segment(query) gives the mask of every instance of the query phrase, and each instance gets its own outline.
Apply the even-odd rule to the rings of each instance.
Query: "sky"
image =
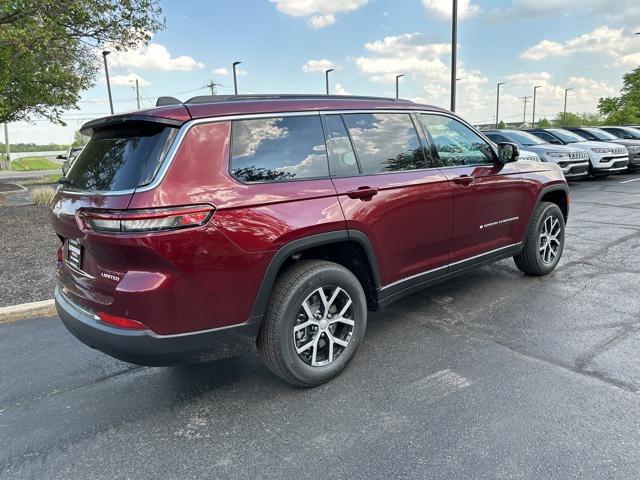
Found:
[[[401,73],[400,97],[448,108],[451,52],[451,0],[192,0],[188,1],[168,0],[162,2],[167,28],[155,34],[149,45],[124,53],[112,53],[108,58],[116,114],[136,109],[134,78],[139,78],[143,107],[153,106],[158,96],[171,95],[183,100],[210,92],[207,83],[218,82],[217,93],[232,94],[231,63],[240,60],[238,81],[239,93],[324,93],[324,69],[336,68],[330,75],[331,93],[385,96],[395,96],[395,76]],[[619,94],[623,74],[640,65],[640,19],[640,2],[636,0],[459,0],[457,113],[474,124],[495,122],[496,84],[501,81],[500,118],[506,122],[523,120],[524,97],[533,95],[533,87],[539,85],[535,118],[554,117],[563,107],[564,89],[569,87],[568,111],[595,112],[599,97]],[[11,142],[70,143],[74,133],[84,122],[110,113],[104,73],[101,69],[94,87],[83,93],[79,108],[63,114],[67,127],[57,126],[43,120],[10,124]],[[531,99],[527,102],[527,121],[531,121]]]

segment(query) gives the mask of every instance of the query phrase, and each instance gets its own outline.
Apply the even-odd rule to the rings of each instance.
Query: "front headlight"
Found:
[[[567,158],[568,156],[568,154],[560,152],[546,152],[546,155],[553,158]]]
[[[592,148],[591,151],[595,153],[605,154],[608,153],[613,153],[613,150],[610,148]]]

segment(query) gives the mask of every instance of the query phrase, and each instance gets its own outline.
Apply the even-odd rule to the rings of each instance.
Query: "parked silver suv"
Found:
[[[516,143],[520,148],[536,153],[543,162],[549,162],[558,164],[562,170],[565,178],[573,180],[584,178],[589,175],[589,159],[588,154],[580,150],[564,146],[550,144],[533,135],[526,132],[515,130],[491,130],[482,132],[495,143],[506,142]]]

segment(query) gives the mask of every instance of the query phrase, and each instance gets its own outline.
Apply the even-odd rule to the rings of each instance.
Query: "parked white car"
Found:
[[[613,143],[597,141],[588,141],[579,135],[564,129],[554,128],[543,129],[539,128],[526,130],[527,131],[550,143],[561,145],[568,145],[574,148],[583,150],[589,155],[590,165],[590,173],[595,176],[605,176],[622,171],[627,169],[629,153],[626,147]]]

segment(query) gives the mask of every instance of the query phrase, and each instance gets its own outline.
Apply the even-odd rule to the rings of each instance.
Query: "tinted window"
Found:
[[[497,143],[504,142],[509,142],[509,140],[505,137],[501,135],[493,133],[487,133],[486,136],[491,140]]]
[[[586,140],[578,134],[562,129],[553,129],[552,132],[556,137],[560,138],[563,142],[568,143],[575,143],[580,142]]]
[[[532,132],[533,134],[534,135],[548,142],[553,143],[558,143],[558,140],[552,135],[546,132],[541,132],[535,131],[537,132]]]
[[[594,140],[606,141],[611,140],[616,140],[617,137],[606,131],[596,128],[586,128],[578,131],[578,133],[586,138]],[[587,136],[591,134],[591,137]]]
[[[426,114],[422,114],[421,118],[430,134],[441,161],[444,166],[472,165],[493,163],[492,149],[482,138],[466,126],[455,119],[443,116]]]
[[[327,131],[327,145],[329,160],[331,174],[335,176],[350,176],[359,174],[359,170],[355,155],[346,128],[340,115],[329,115],[325,117],[325,123]]]
[[[319,115],[314,116],[286,117],[278,117],[262,119],[239,120],[233,122],[231,173],[242,182],[275,182],[328,176],[328,165],[324,137]]]
[[[598,138],[593,134],[588,131],[584,130],[574,130],[573,132],[579,135],[588,140],[598,140]]]
[[[110,191],[132,189],[150,183],[157,171],[178,129],[151,123],[133,122],[122,127],[99,130],[92,135],[91,139],[76,159],[67,175],[71,183],[69,187],[91,191]]]
[[[510,139],[515,142],[523,146],[527,146],[540,145],[545,143],[543,140],[527,132],[519,131],[510,131],[508,134]]]
[[[373,174],[385,172],[403,171],[426,168],[423,150],[413,123],[409,114],[348,114],[343,116],[354,145],[363,174]]]

